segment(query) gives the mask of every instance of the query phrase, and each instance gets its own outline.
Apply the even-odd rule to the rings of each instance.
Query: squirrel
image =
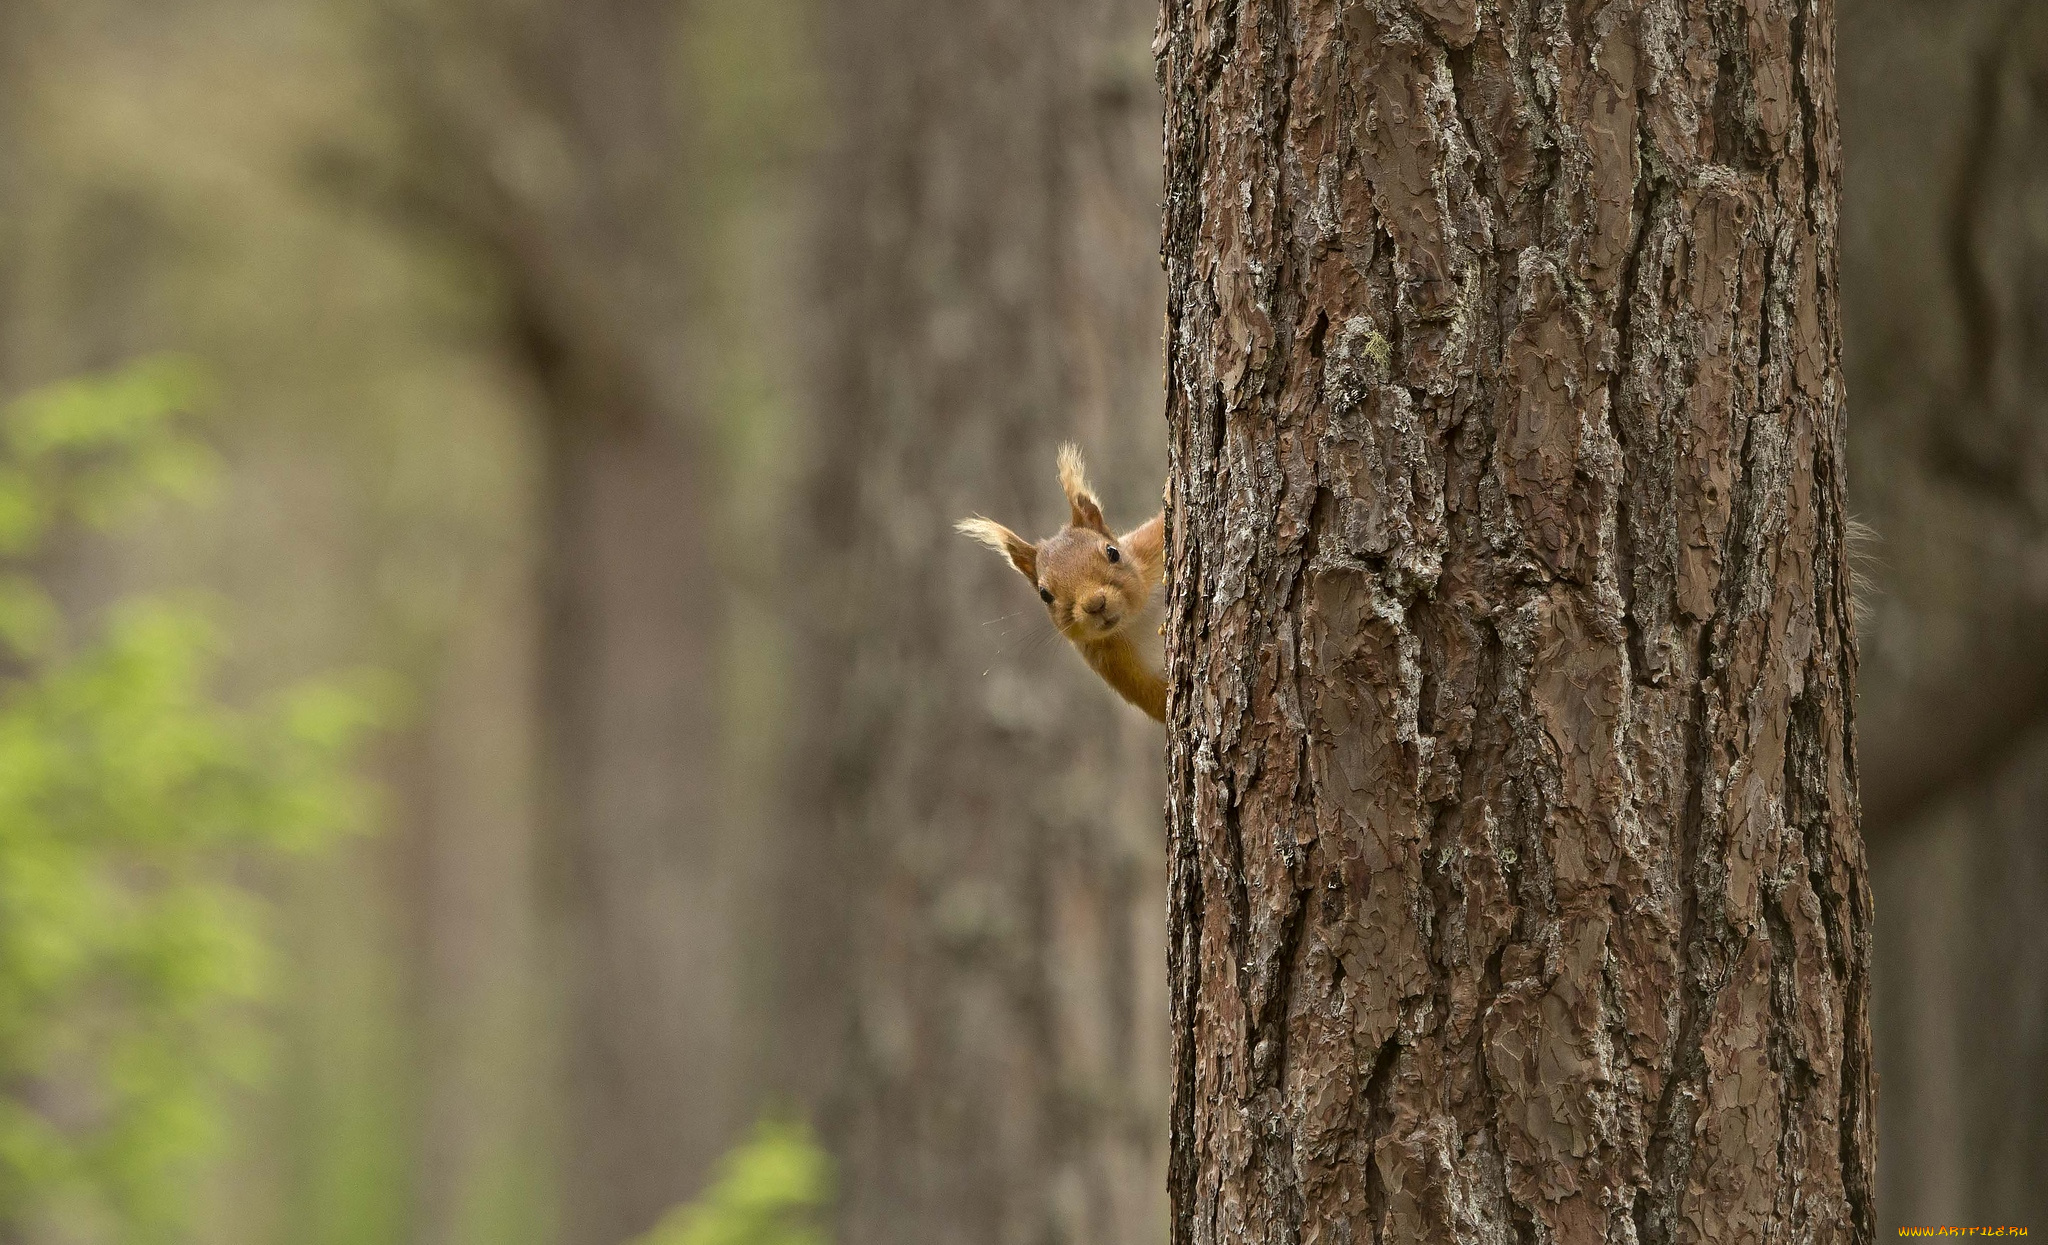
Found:
[[[1080,449],[1069,442],[1058,453],[1059,478],[1070,507],[1070,523],[1059,532],[1033,545],[1003,525],[978,515],[959,521],[955,529],[1003,554],[1038,592],[1057,630],[1075,646],[1092,669],[1122,697],[1157,721],[1165,721],[1166,681],[1133,641],[1136,624],[1162,580],[1165,526],[1164,511],[1119,537],[1106,526],[1098,500],[1087,484]]]

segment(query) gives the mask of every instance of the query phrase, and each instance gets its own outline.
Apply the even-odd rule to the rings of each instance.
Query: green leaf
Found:
[[[801,1123],[771,1119],[760,1122],[750,1140],[726,1155],[713,1184],[698,1201],[676,1209],[633,1245],[826,1245],[820,1218],[830,1195],[830,1162]]]
[[[67,638],[57,606],[29,573],[0,571],[0,644],[17,659],[0,665],[0,1235],[140,1243],[184,1241],[194,1171],[221,1133],[221,1090],[260,1065],[250,1010],[274,976],[263,900],[236,882],[237,865],[251,853],[314,847],[368,823],[372,792],[354,773],[355,755],[401,700],[388,677],[369,673],[309,682],[255,712],[220,702],[210,688],[228,638],[203,600],[140,598],[117,603],[99,634]],[[57,522],[120,523],[167,498],[203,498],[218,470],[213,453],[181,427],[180,413],[203,398],[204,376],[189,361],[165,358],[35,392],[0,410],[0,557],[27,557]]]
[[[12,464],[0,465],[0,555],[18,556],[32,551],[43,537],[49,523],[49,500],[31,474]]]
[[[0,575],[0,640],[19,657],[27,658],[43,656],[49,652],[61,631],[61,618],[55,605],[46,593],[31,580],[21,576]]]

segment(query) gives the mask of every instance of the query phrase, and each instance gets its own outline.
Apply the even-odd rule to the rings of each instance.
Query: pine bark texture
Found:
[[[1158,109],[1148,46],[1157,10],[1145,0],[868,0],[827,9],[825,47],[841,147],[827,163],[819,260],[826,326],[814,400],[819,434],[802,558],[805,747],[790,771],[817,778],[805,820],[819,834],[789,909],[814,967],[792,992],[806,1009],[829,995],[842,1010],[817,1058],[824,1130],[838,1163],[836,1240],[845,1245],[1113,1243],[1159,1239],[1164,1223],[1166,1066],[1160,732],[1103,686],[1052,628],[1031,588],[1005,562],[952,531],[955,520],[979,511],[1039,538],[1065,523],[1054,453],[1061,440],[1079,441],[1112,520],[1131,526],[1158,511],[1164,462],[1155,424],[1164,287],[1156,265]]]
[[[1176,1242],[1870,1240],[1875,1093],[1868,1016],[1872,911],[1858,821],[1836,246],[1839,167],[1830,0],[1168,2],[1158,44],[1166,107],[1170,469],[1169,962],[1175,1069],[1169,1186]]]

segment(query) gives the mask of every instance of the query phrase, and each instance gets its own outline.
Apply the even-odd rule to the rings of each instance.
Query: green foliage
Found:
[[[698,1202],[677,1209],[633,1245],[825,1245],[826,1238],[818,1219],[830,1193],[829,1161],[801,1124],[764,1120],[750,1140],[724,1157],[717,1179]]]
[[[323,681],[291,689],[257,712],[226,707],[208,692],[224,639],[198,602],[147,598],[119,602],[95,636],[70,637],[61,611],[28,569],[52,532],[72,521],[103,529],[140,516],[164,497],[203,497],[216,470],[211,455],[177,418],[201,389],[192,366],[157,359],[104,378],[71,382],[24,396],[0,412],[0,1237],[51,1232],[61,1239],[147,1243],[181,1240],[193,1177],[219,1130],[217,1096],[226,1079],[250,1075],[258,1055],[248,1011],[269,976],[260,902],[235,876],[255,852],[308,849],[366,821],[368,792],[350,776],[347,762],[386,699],[370,680]]]

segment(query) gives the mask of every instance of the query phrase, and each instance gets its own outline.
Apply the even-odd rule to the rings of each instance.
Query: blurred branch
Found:
[[[509,284],[510,328],[543,382],[572,405],[622,419],[687,404],[673,358],[685,315],[680,291],[687,286],[683,130],[673,79],[680,5],[652,0],[602,0],[589,4],[435,3],[389,0],[378,7],[378,48],[406,128],[401,161],[385,175],[360,156],[329,152],[328,167],[366,188],[403,218],[424,222],[490,252]]]

